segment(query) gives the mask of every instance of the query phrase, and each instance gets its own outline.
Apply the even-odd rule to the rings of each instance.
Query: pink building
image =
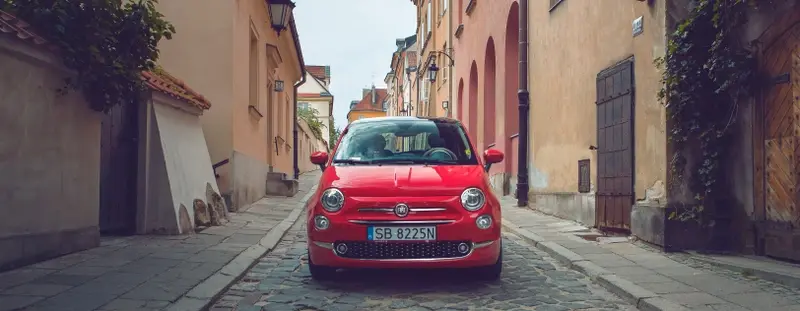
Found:
[[[483,2],[479,5],[477,0],[454,0],[458,3],[453,13],[454,35],[455,80],[456,84],[454,109],[456,118],[464,122],[481,152],[489,147],[503,151],[507,156],[502,165],[493,166],[491,171],[493,183],[498,188],[505,188],[504,193],[510,188],[500,185],[508,183],[511,176],[515,175],[517,163],[518,112],[517,108],[518,70],[518,56],[519,8],[518,1],[501,1]]]

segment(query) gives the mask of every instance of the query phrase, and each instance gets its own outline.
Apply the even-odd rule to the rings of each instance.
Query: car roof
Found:
[[[433,117],[411,116],[388,116],[386,117],[379,117],[367,118],[358,120],[351,122],[351,124],[370,123],[384,122],[397,121],[415,121],[413,120],[423,121],[427,120],[439,123],[449,123],[458,124],[461,122],[453,118],[437,117]]]

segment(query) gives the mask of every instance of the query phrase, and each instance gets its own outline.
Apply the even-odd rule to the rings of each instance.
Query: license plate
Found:
[[[395,227],[389,227],[371,226],[367,228],[367,240],[374,241],[421,241],[436,240],[437,232],[435,226]]]

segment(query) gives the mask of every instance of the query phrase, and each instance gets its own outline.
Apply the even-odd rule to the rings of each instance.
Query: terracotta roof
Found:
[[[159,68],[159,69],[152,71],[146,71],[142,73],[142,76],[147,85],[154,90],[159,91],[177,99],[188,103],[205,110],[209,109],[211,105],[207,99],[189,87],[181,80],[164,71]]]
[[[330,79],[330,67],[328,66],[324,66],[308,65],[307,64],[306,69],[312,76],[317,78],[321,80],[325,80]]]
[[[376,95],[376,100],[373,106],[372,99],[372,92],[371,88],[368,92],[363,92],[365,93],[361,100],[355,106],[351,107],[350,111],[384,111],[383,107],[383,103],[386,99],[388,95],[387,89],[383,88],[375,88],[374,91]]]
[[[143,72],[142,77],[146,85],[154,90],[160,91],[175,98],[189,103],[201,109],[210,109],[210,102],[190,88],[182,81],[167,73],[162,70],[155,70],[159,73],[151,72]],[[48,40],[36,34],[31,30],[29,24],[4,11],[0,10],[0,33],[12,35],[23,41],[29,42],[35,45],[48,45]]]
[[[0,10],[0,33],[9,34],[14,36],[21,40],[29,42],[38,45],[45,45],[48,41],[42,37],[37,35],[31,30],[29,24],[4,11]]]

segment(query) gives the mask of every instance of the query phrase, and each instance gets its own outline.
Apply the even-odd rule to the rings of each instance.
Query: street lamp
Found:
[[[288,0],[267,0],[269,9],[269,14],[272,28],[276,31],[279,37],[281,32],[282,31],[288,28],[288,25],[291,18],[292,11],[296,5],[292,1]]]
[[[436,64],[434,60],[433,59],[429,67],[428,68],[428,77],[430,82],[433,83],[436,81],[437,74],[439,70],[439,68]]]

